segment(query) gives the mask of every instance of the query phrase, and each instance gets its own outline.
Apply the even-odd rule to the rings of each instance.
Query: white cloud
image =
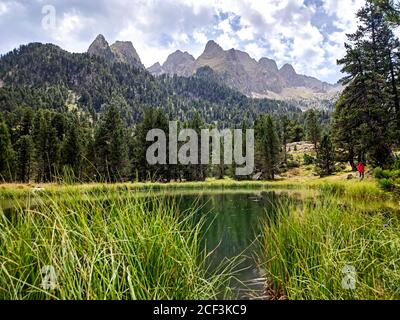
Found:
[[[261,47],[256,43],[250,43],[246,45],[244,49],[248,53],[254,58],[258,60],[265,56],[265,48]]]
[[[35,41],[54,42],[69,50],[80,52],[85,51],[91,42],[98,33],[103,33],[109,42],[117,40],[132,41],[145,65],[148,66],[158,61],[162,63],[170,53],[178,49],[199,55],[208,39],[214,39],[225,49],[235,48],[248,51],[251,56],[257,59],[264,55],[276,60],[278,64],[292,63],[299,72],[313,75],[332,81],[341,77],[337,71],[336,60],[344,54],[345,33],[354,31],[356,24],[355,13],[363,4],[365,0],[320,0],[322,7],[305,0],[125,0],[86,2],[75,0],[46,0],[46,3],[56,5],[58,22],[56,30],[44,33],[40,25],[40,16],[42,1],[8,0],[0,0],[0,29],[7,29],[7,34],[2,36],[0,52],[5,52],[23,43]],[[323,14],[324,20],[317,26],[314,19]]]
[[[238,48],[239,45],[237,40],[233,37],[232,37],[227,34],[221,34],[221,35],[217,37],[216,41],[223,49],[228,50],[234,48]]]
[[[197,43],[202,44],[200,45],[205,45],[208,41],[208,39],[205,33],[197,31],[194,31],[193,36],[193,37]]]
[[[5,14],[8,10],[8,5],[7,7],[6,3],[0,3],[0,15]]]

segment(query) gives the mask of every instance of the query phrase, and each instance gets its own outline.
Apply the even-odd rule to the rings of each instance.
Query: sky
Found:
[[[132,42],[146,68],[158,61],[162,64],[171,53],[177,50],[187,51],[197,58],[203,51],[208,40],[214,40],[225,50],[233,48],[248,52],[253,59],[267,57],[276,60],[279,66],[288,63],[292,64],[298,73],[309,75],[333,83],[341,78],[340,68],[336,64],[336,60],[345,54],[344,45],[346,34],[354,32],[357,26],[355,15],[359,8],[364,4],[364,0],[112,0],[0,0],[0,53],[4,54],[21,45],[33,42],[53,43],[71,52],[84,52],[98,34],[102,33],[110,44],[117,40]]]

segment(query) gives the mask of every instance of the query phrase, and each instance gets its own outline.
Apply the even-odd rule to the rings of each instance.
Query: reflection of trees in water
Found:
[[[241,253],[251,245],[256,239],[261,230],[261,220],[266,214],[271,216],[275,215],[277,205],[280,205],[282,196],[272,192],[258,193],[250,194],[219,194],[199,196],[197,206],[200,207],[198,217],[205,216],[206,220],[204,228],[206,232],[204,240],[208,250],[212,250],[218,247],[213,259],[222,259],[225,257],[232,257]],[[183,196],[181,202],[184,208],[190,207],[196,200],[196,196]]]

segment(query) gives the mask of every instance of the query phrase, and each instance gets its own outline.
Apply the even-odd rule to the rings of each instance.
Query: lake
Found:
[[[205,223],[203,228],[204,236],[202,240],[208,252],[212,251],[209,261],[212,270],[228,259],[240,256],[241,261],[235,268],[236,276],[231,285],[234,290],[234,295],[241,299],[263,297],[265,286],[264,273],[258,263],[257,257],[260,249],[257,241],[261,233],[261,226],[266,216],[272,217],[276,216],[276,206],[282,203],[282,199],[297,198],[298,195],[286,192],[252,191],[218,192],[217,190],[213,192],[205,192],[198,194],[187,194],[183,193],[170,195],[175,198],[182,210],[197,207],[197,216],[205,219]]]

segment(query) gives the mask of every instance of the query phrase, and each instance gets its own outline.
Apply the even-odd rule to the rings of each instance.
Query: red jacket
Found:
[[[363,164],[359,164],[357,168],[358,170],[358,172],[363,173],[365,173],[365,168]]]

